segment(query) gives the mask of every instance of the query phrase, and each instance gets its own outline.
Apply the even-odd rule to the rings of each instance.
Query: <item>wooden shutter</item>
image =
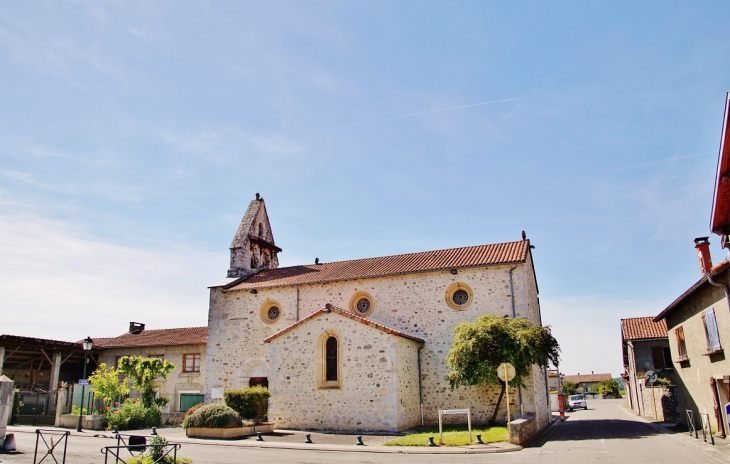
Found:
[[[675,329],[675,334],[677,343],[678,353],[678,360],[684,360],[688,359],[686,349],[685,341],[683,332],[683,328],[684,327],[680,326]]]
[[[717,324],[715,315],[713,307],[704,311],[702,316],[705,327],[707,338],[709,351],[717,351],[721,349]]]

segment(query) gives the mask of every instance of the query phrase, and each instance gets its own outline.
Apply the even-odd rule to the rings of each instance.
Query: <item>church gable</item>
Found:
[[[228,277],[246,277],[262,269],[275,269],[279,266],[277,254],[282,251],[275,243],[264,200],[257,192],[256,199],[251,202],[239,225],[230,247],[230,267],[228,271]]]

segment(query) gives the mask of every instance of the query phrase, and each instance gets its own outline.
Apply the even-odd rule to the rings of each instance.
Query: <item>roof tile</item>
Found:
[[[111,338],[98,338],[94,340],[94,345],[106,349],[110,348],[127,347],[162,346],[187,345],[192,344],[207,344],[207,327],[191,327],[189,328],[179,328],[152,330],[145,330],[137,334],[126,333],[117,337]]]
[[[377,277],[402,274],[486,265],[504,264],[525,261],[530,248],[529,240],[423,252],[336,262],[286,267],[261,271],[227,291],[256,289]]]
[[[666,321],[664,318],[658,322],[654,322],[652,317],[639,317],[635,318],[621,319],[622,334],[625,340],[653,339],[656,338],[667,338],[667,328]]]

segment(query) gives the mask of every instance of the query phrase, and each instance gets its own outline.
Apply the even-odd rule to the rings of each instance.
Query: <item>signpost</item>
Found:
[[[505,390],[507,395],[506,399],[507,403],[507,420],[508,442],[511,443],[511,429],[510,424],[511,420],[510,413],[509,381],[511,381],[516,375],[516,371],[514,367],[511,363],[506,362],[501,364],[497,369],[497,374],[500,379],[505,382]]]
[[[645,381],[653,387],[653,384],[657,382],[658,376],[654,371],[650,370],[645,373]],[[654,411],[655,420],[658,420],[658,412],[657,412],[655,396],[654,388],[652,388],[652,395]]]
[[[442,435],[442,415],[462,415],[466,413],[467,417],[469,436],[469,442],[471,445],[472,439],[472,433],[471,422],[470,409],[457,409],[453,410],[439,410],[439,444],[443,446]]]

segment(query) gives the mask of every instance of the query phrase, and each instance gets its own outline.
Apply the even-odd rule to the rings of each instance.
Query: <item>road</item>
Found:
[[[491,454],[433,455],[391,454],[367,452],[361,447],[352,447],[352,452],[329,452],[310,450],[290,450],[243,447],[228,443],[184,444],[180,454],[193,459],[196,464],[221,464],[259,462],[280,463],[321,463],[325,461],[343,463],[381,463],[392,462],[422,464],[450,462],[467,463],[487,462],[502,463],[572,464],[595,463],[622,464],[634,462],[692,464],[716,462],[730,462],[730,446],[720,439],[715,447],[685,435],[665,434],[660,427],[650,425],[620,409],[621,399],[589,402],[589,410],[570,413],[567,420],[554,426],[534,445],[518,452]],[[69,440],[67,463],[72,464],[96,464],[105,462],[99,451],[101,447],[115,444],[115,440],[105,438],[73,436]],[[25,453],[12,455],[0,455],[0,463],[29,464],[33,462],[34,433],[16,433],[19,448]],[[367,449],[373,451],[383,448],[374,446]]]

